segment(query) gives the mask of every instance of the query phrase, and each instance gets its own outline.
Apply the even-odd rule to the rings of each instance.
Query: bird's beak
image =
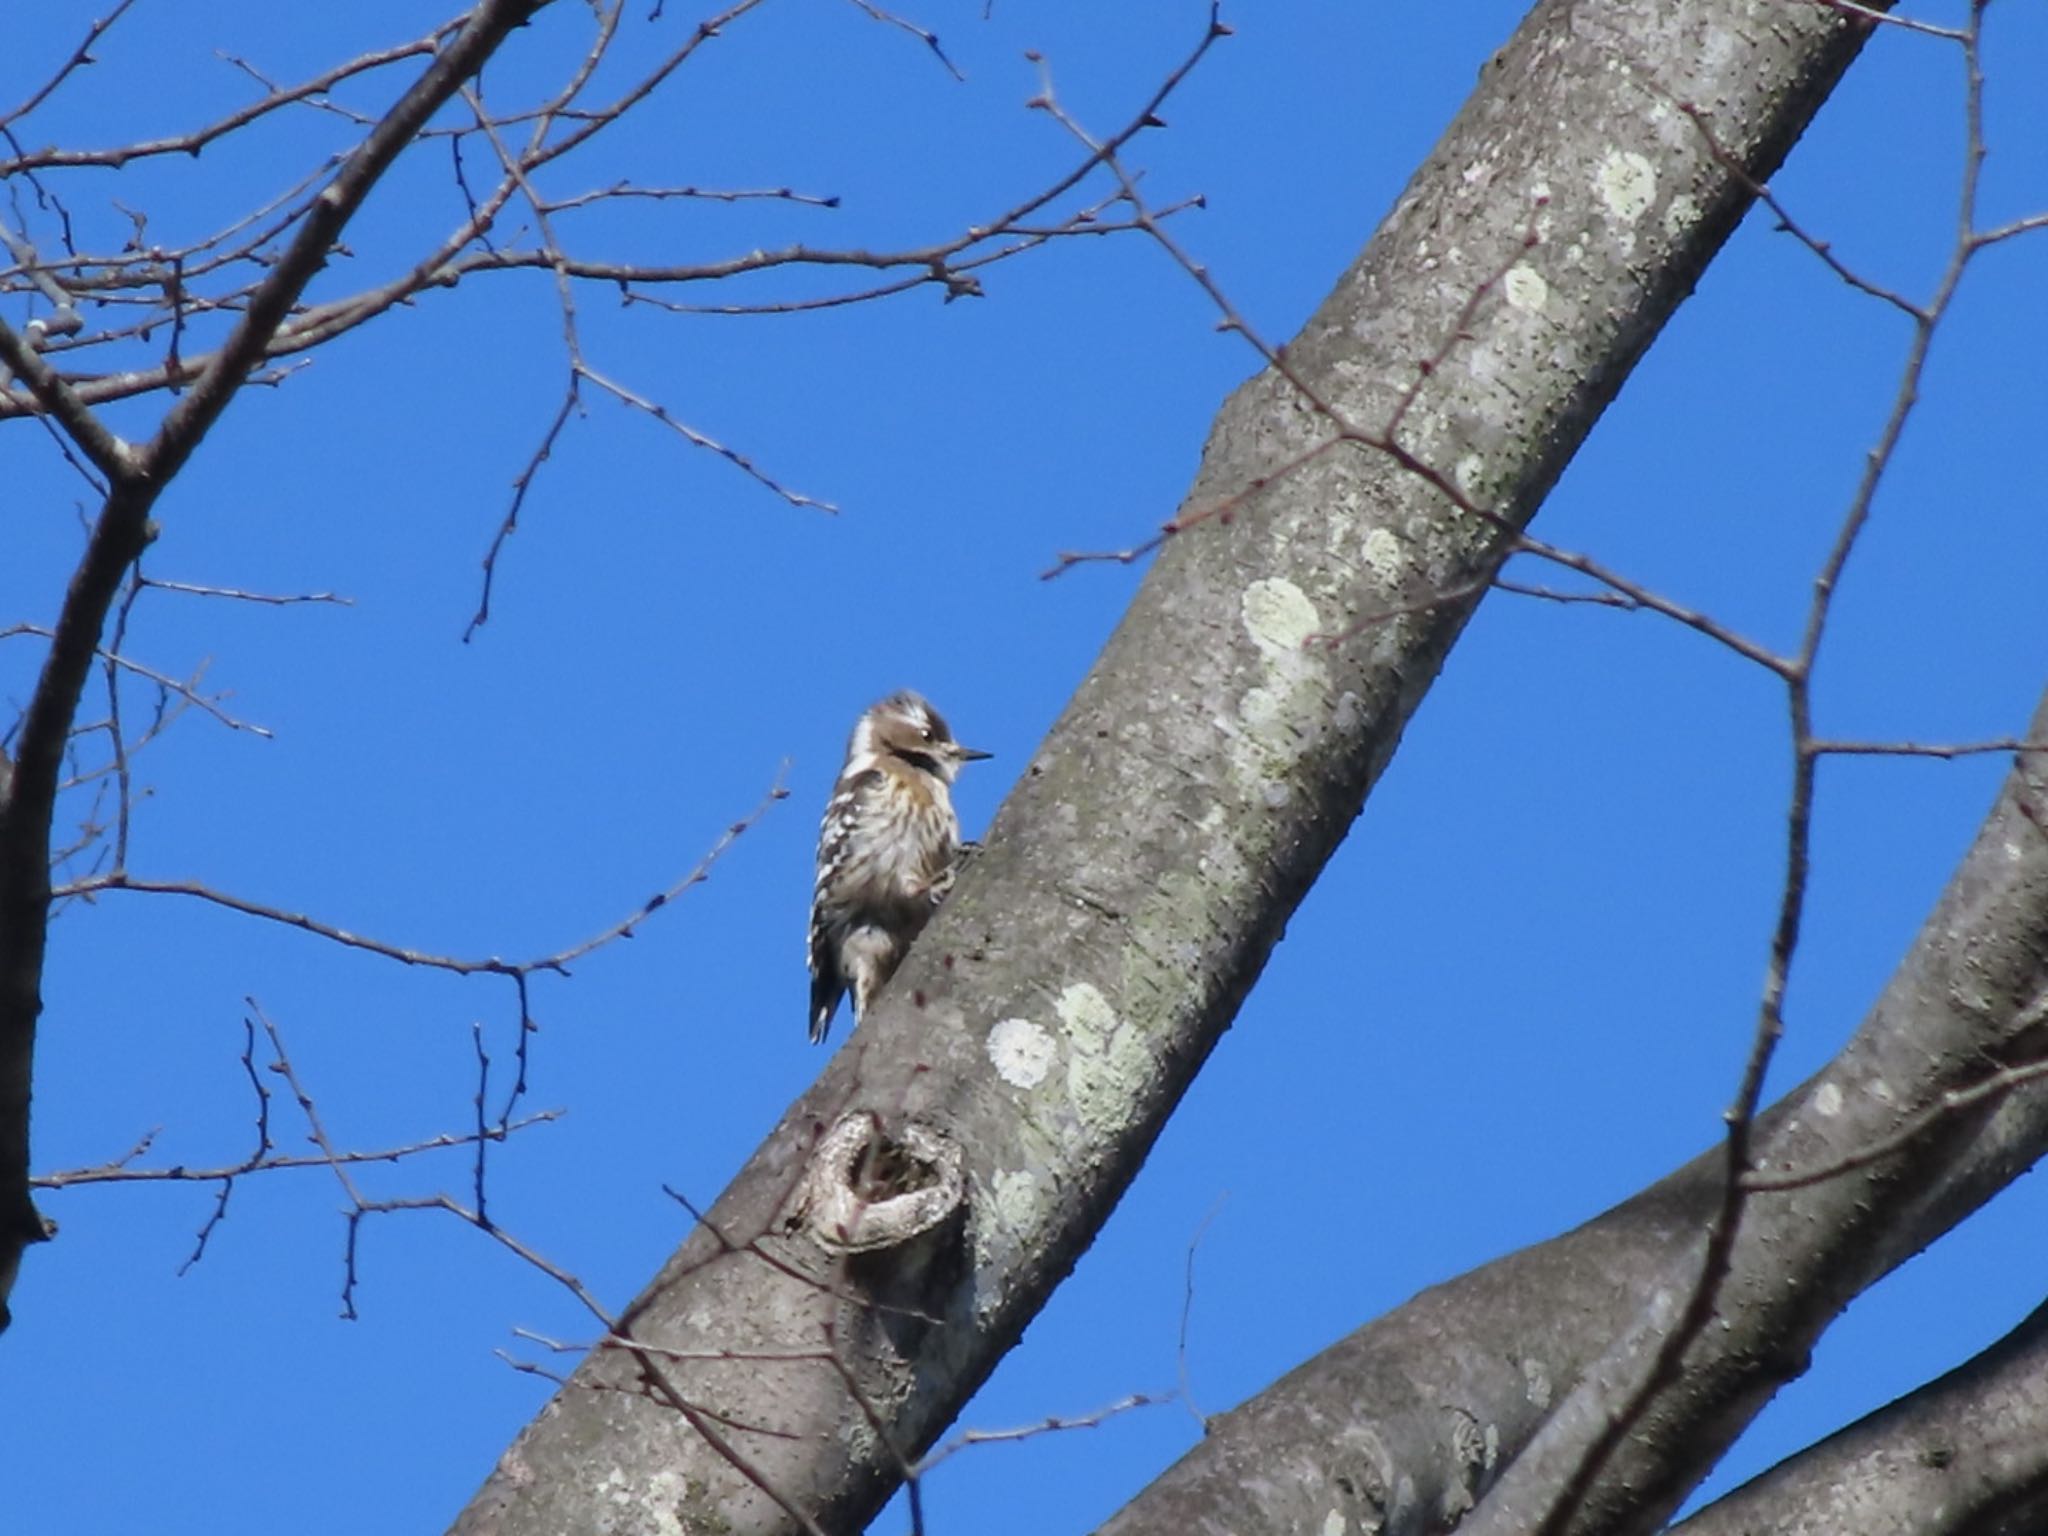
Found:
[[[995,755],[990,752],[956,745],[954,749],[955,756],[962,762],[988,759]]]

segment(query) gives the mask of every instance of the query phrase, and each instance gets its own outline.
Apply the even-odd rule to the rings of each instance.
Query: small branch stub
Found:
[[[891,1132],[873,1112],[857,1112],[844,1115],[819,1141],[793,1203],[791,1227],[803,1229],[827,1250],[842,1253],[870,1252],[900,1246],[940,1225],[964,1204],[964,1155],[951,1137],[916,1121]]]

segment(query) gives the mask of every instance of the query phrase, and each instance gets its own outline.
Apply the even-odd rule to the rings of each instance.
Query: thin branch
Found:
[[[1619,574],[1589,555],[1561,548],[1527,535],[1520,535],[1515,543],[1516,552],[1525,553],[1594,579],[1627,601],[1620,606],[1651,611],[1712,639],[1744,659],[1784,679],[1793,663],[1701,611],[1681,604]]]
[[[1806,901],[1818,756],[1812,716],[1812,680],[1842,577],[1868,523],[1876,495],[1917,401],[1932,339],[1975,252],[1975,212],[1984,153],[1980,45],[1984,0],[1973,0],[1969,28],[1961,36],[1967,75],[1964,109],[1966,129],[1954,246],[1931,299],[1923,308],[1903,305],[1915,325],[1894,398],[1813,585],[1799,651],[1784,666],[1793,779],[1786,813],[1784,873],[1755,1028],[1733,1102],[1724,1114],[1726,1173],[1719,1210],[1709,1224],[1701,1267],[1675,1323],[1665,1332],[1645,1372],[1608,1417],[1536,1526],[1536,1536],[1556,1536],[1567,1527],[1605,1466],[1659,1393],[1677,1380],[1684,1355],[1709,1326],[1732,1264],[1736,1235],[1748,1203],[1754,1128],[1764,1080],[1785,1029],[1784,1000],[1800,936]]]
[[[839,507],[792,489],[763,470],[746,455],[677,419],[661,404],[645,397],[585,365],[578,365],[578,374],[626,405],[651,417],[691,444],[725,459],[766,489],[793,507],[814,509],[836,515]]]
[[[247,308],[225,343],[203,363],[192,389],[168,413],[146,452],[148,476],[158,484],[169,481],[238,391],[251,369],[271,352],[277,334],[355,211],[429,120],[487,60],[510,33],[530,19],[543,0],[482,0],[425,70],[314,199],[287,248],[249,298]]]
[[[789,187],[756,189],[718,189],[693,186],[667,187],[641,187],[622,180],[607,187],[564,198],[546,200],[541,206],[548,213],[570,211],[616,200],[641,199],[654,201],[677,200],[701,200],[728,203],[769,200],[830,209],[840,208],[842,200],[839,196],[802,193]]]
[[[383,151],[376,134],[355,153],[327,189],[308,204],[288,250],[280,256],[263,255],[267,276],[226,302],[242,317],[226,348],[137,369],[108,371],[67,381],[78,401],[88,406],[156,390],[193,384],[204,376],[230,377],[259,359],[306,351],[436,287],[453,287],[477,272],[544,268],[574,279],[623,288],[699,283],[793,266],[888,269],[919,273],[917,282],[885,285],[883,293],[936,282],[952,297],[980,291],[958,259],[971,250],[1031,230],[1002,254],[1014,255],[1055,234],[1093,233],[1086,220],[1069,221],[1050,231],[1031,228],[1033,218],[1092,173],[1103,157],[1158,123],[1157,110],[1209,46],[1212,36],[1166,78],[1130,122],[1063,176],[990,219],[932,244],[893,251],[831,250],[798,245],[774,251],[756,249],[719,262],[652,265],[592,260],[561,251],[475,246],[516,189],[511,178],[503,179],[438,249],[383,285],[288,313],[269,302],[284,278],[298,272],[310,250],[326,251],[320,228],[326,199],[348,188],[365,155]],[[582,72],[554,101],[532,114],[536,135],[573,118],[572,130],[520,153],[517,160],[525,176],[575,149],[648,94],[707,39],[762,0],[738,0],[719,16],[702,23],[685,43],[629,89],[601,108],[570,111],[569,100],[588,76]],[[48,407],[36,397],[0,391],[0,418],[39,413]],[[458,39],[442,54],[443,63],[464,45]],[[259,331],[263,337],[254,355],[244,355]],[[523,114],[493,121],[499,127],[522,119]],[[593,69],[603,39],[584,64]]]
[[[1924,319],[1925,311],[1896,291],[1863,277],[1836,256],[1830,243],[1809,232],[1787,209],[1770,186],[1750,175],[1740,158],[1724,147],[1714,133],[1706,113],[1691,102],[1673,102],[1674,107],[1691,121],[1713,159],[1757,200],[1763,202],[1776,217],[1781,230],[1792,235],[1848,286],[1894,307],[1915,321]]]
[[[191,595],[237,600],[261,605],[330,604],[351,607],[354,599],[328,592],[301,594],[268,594],[227,587],[195,584],[144,576],[138,572],[136,578],[141,586]]]
[[[980,1445],[1010,1443],[1036,1438],[1045,1434],[1098,1427],[1109,1420],[1136,1409],[1161,1405],[1176,1399],[1170,1395],[1132,1393],[1090,1413],[1071,1416],[1053,1415],[1031,1424],[1005,1429],[964,1431],[916,1463],[916,1473],[920,1477],[961,1451]]]
[[[30,1184],[38,1189],[57,1189],[113,1183],[175,1183],[224,1181],[260,1173],[330,1167],[334,1161],[346,1165],[393,1164],[433,1152],[473,1146],[480,1138],[497,1143],[522,1130],[561,1119],[566,1111],[549,1108],[520,1117],[504,1128],[492,1123],[480,1132],[443,1132],[421,1140],[378,1149],[337,1151],[333,1159],[323,1153],[295,1154],[271,1152],[232,1163],[207,1166],[131,1167],[129,1162],[143,1153],[156,1131],[118,1161],[98,1166],[63,1170],[31,1177]]]
[[[408,965],[463,975],[488,974],[519,978],[542,972],[566,974],[569,965],[608,943],[631,936],[640,923],[691,888],[707,880],[720,857],[778,801],[787,797],[785,763],[762,799],[745,817],[729,825],[694,867],[672,885],[648,899],[628,915],[592,936],[547,955],[518,961],[442,955],[373,938],[304,914],[248,899],[193,881],[150,879],[116,871],[68,883],[52,893],[58,899],[117,891],[189,897]]]
[[[69,151],[52,148],[20,155],[0,163],[0,177],[59,168],[94,167],[118,169],[138,159],[169,155],[196,155],[213,142],[288,105],[323,94],[344,80],[415,57],[435,55],[437,48],[463,25],[470,13],[464,11],[423,37],[380,51],[362,55],[294,87],[275,89],[264,97],[189,133],[101,150]],[[0,126],[20,115],[19,111],[0,121]]]
[[[1742,1177],[1743,1188],[1749,1193],[1780,1192],[1809,1187],[1866,1167],[1906,1149],[1937,1124],[2000,1099],[2019,1087],[2048,1077],[2048,1061],[2041,1061],[2004,1069],[1966,1088],[1945,1090],[1935,1102],[1897,1127],[1891,1134],[1832,1160],[1800,1168],[1781,1170],[1753,1169]]]
[[[937,34],[881,8],[870,0],[849,0],[854,6],[872,19],[904,31],[922,41],[956,81],[964,82],[966,77],[944,52]]]
[[[1178,1380],[1178,1396],[1203,1432],[1207,1432],[1208,1422],[1197,1406],[1192,1391],[1189,1364],[1189,1339],[1195,1295],[1195,1258],[1206,1232],[1219,1214],[1227,1194],[1218,1197],[1197,1227],[1188,1244],[1185,1256],[1184,1291],[1179,1323],[1176,1357]]]
[[[1855,0],[1812,0],[1823,7],[1874,26],[1889,25],[1908,31],[1953,42],[1963,42],[1968,33],[1882,10]]]
[[[489,620],[498,561],[507,542],[517,530],[521,513],[533,483],[542,465],[551,457],[557,442],[572,413],[580,408],[580,372],[572,366],[561,403],[534,451],[513,483],[513,494],[507,511],[492,538],[481,562],[483,575],[477,608],[463,631],[462,640],[466,645]]]
[[[72,74],[95,61],[92,54],[93,45],[130,9],[135,0],[119,0],[106,15],[91,22],[84,37],[71,53],[46,80],[16,107],[0,115],[0,130],[4,130],[32,113],[58,89]]]
[[[70,384],[66,383],[4,319],[0,319],[0,362],[24,382],[37,405],[64,429],[72,441],[110,482],[119,482],[134,474],[134,452],[130,445],[103,426]],[[0,401],[19,406],[19,397],[0,380]]]
[[[95,646],[94,654],[102,663],[145,679],[167,694],[174,694],[201,710],[229,729],[271,739],[273,733],[266,728],[230,715],[213,699],[197,692],[198,685],[207,668],[203,662],[188,681],[178,681],[112,649]],[[44,626],[23,621],[0,631],[0,639],[18,635],[33,635],[55,642],[58,632]],[[117,632],[114,645],[121,643]]]
[[[1908,741],[1870,741],[1815,738],[1808,743],[1808,751],[1816,758],[1824,756],[1920,756],[1947,760],[1976,755],[2048,751],[2048,742],[2006,738],[1967,743],[1931,744]]]

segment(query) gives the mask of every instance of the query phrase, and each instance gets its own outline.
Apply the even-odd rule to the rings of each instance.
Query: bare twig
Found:
[[[833,504],[796,491],[763,470],[744,454],[675,418],[664,406],[585,366],[578,369],[581,376],[627,406],[651,417],[691,444],[725,459],[772,493],[795,508],[812,508],[836,515],[839,509]]]
[[[956,81],[964,81],[966,77],[944,52],[937,34],[883,9],[869,0],[850,0],[851,4],[874,20],[904,31],[922,41]]]
[[[1933,335],[1945,316],[1970,261],[1979,249],[1974,216],[1984,152],[1980,47],[1984,0],[1973,0],[1969,26],[1960,38],[1966,61],[1966,140],[1958,194],[1957,231],[1949,260],[1926,306],[1900,303],[1914,324],[1894,399],[1813,585],[1800,648],[1784,665],[1792,765],[1785,834],[1785,868],[1756,1025],[1733,1102],[1725,1113],[1726,1175],[1720,1207],[1708,1228],[1701,1268],[1675,1323],[1665,1331],[1651,1360],[1549,1505],[1536,1536],[1556,1536],[1565,1529],[1607,1462],[1658,1394],[1677,1378],[1682,1358],[1711,1322],[1722,1286],[1731,1271],[1736,1237],[1749,1198],[1755,1119],[1766,1074],[1784,1030],[1784,997],[1798,946],[1807,893],[1818,739],[1813,726],[1812,680],[1842,576],[1868,522],[1876,494],[1915,406]]]
[[[513,195],[540,169],[576,151],[646,98],[702,47],[762,0],[736,0],[613,98],[597,105],[580,104],[617,27],[618,4],[597,6],[598,35],[561,90],[536,109],[487,118],[491,133],[527,123],[532,134],[494,188],[465,191],[466,217],[446,239],[400,274],[357,292],[273,317],[267,300],[281,271],[293,271],[307,245],[322,238],[319,198],[283,197],[281,223],[261,232],[249,229],[216,252],[204,244],[175,252],[149,248],[72,258],[77,274],[90,274],[95,298],[115,303],[118,289],[145,288],[156,316],[138,326],[76,339],[80,346],[140,336],[148,324],[212,314],[240,317],[234,334],[245,339],[262,330],[261,357],[276,358],[310,349],[434,288],[454,287],[475,274],[544,268],[565,278],[630,292],[635,302],[653,302],[648,290],[803,267],[899,272],[905,277],[840,295],[751,304],[676,307],[770,314],[865,300],[935,283],[949,298],[979,293],[972,269],[1064,236],[1122,232],[1082,214],[1046,225],[1037,218],[1095,170],[1100,157],[1092,154],[1046,187],[942,241],[899,249],[754,248],[722,260],[659,264],[606,261],[566,250],[550,239],[537,248],[490,241],[491,228]],[[131,368],[103,368],[60,379],[81,408],[247,369],[245,356],[181,348],[178,356]],[[292,104],[314,101],[335,81],[334,72],[278,92],[198,133],[105,151],[61,152],[55,166],[29,153],[4,162],[25,172],[189,149],[196,138],[241,127]],[[618,186],[562,200],[532,198],[537,213],[627,196],[704,195],[737,198],[751,194]],[[1158,122],[1155,109],[1188,73],[1183,65],[1104,148],[1115,149]],[[53,411],[46,387],[0,392],[0,418]],[[432,41],[423,38],[343,67],[360,70],[394,61]],[[198,290],[196,280],[232,269],[255,274],[221,289]],[[776,189],[762,195],[832,207],[837,200]],[[481,126],[423,130],[417,137],[449,136],[457,145]],[[293,238],[282,255],[269,246],[286,228]],[[171,303],[165,284],[176,281],[183,296]]]
[[[1228,1198],[1227,1193],[1218,1197],[1197,1227],[1188,1244],[1185,1257],[1184,1292],[1180,1316],[1176,1354],[1179,1398],[1203,1432],[1207,1432],[1208,1422],[1197,1406],[1192,1391],[1189,1364],[1189,1338],[1195,1294],[1195,1257],[1207,1230],[1221,1212],[1224,1201]]]
[[[352,598],[326,592],[303,594],[268,594],[221,586],[195,584],[146,576],[138,572],[136,578],[138,586],[185,594],[234,600],[263,605],[276,606],[306,604],[352,605]]]
[[[332,1162],[325,1154],[291,1154],[272,1151],[230,1164],[195,1165],[179,1164],[166,1167],[133,1167],[132,1161],[145,1153],[158,1132],[153,1131],[120,1159],[103,1165],[60,1170],[31,1177],[33,1187],[52,1190],[114,1183],[206,1183],[230,1180],[253,1174],[330,1167]],[[394,1164],[429,1153],[473,1146],[479,1138],[498,1143],[521,1130],[562,1119],[564,1110],[548,1109],[521,1116],[503,1128],[493,1123],[479,1132],[443,1132],[418,1140],[384,1148],[338,1151],[334,1160],[344,1165]]]
[[[203,662],[188,680],[178,680],[118,652],[126,611],[126,605],[119,615],[112,648],[95,647],[94,656],[107,668],[126,672],[152,683],[163,693],[175,695],[213,718],[228,729],[270,739],[272,734],[268,729],[229,714],[219,703],[221,695],[210,697],[197,691],[207,667]],[[32,635],[55,642],[58,631],[34,623],[18,623],[0,630],[0,639],[21,635]],[[131,586],[130,605],[141,589]]]
[[[569,965],[608,943],[630,936],[638,926],[666,904],[708,879],[719,858],[777,802],[788,795],[783,783],[786,763],[760,802],[747,815],[729,825],[693,867],[669,887],[646,900],[630,914],[589,937],[546,955],[513,962],[496,957],[467,958],[438,954],[369,937],[316,918],[221,891],[199,882],[150,879],[117,872],[68,883],[54,891],[56,899],[118,891],[184,896],[304,932],[323,939],[410,965],[462,975],[488,974],[519,978],[543,972],[566,974]]]
[[[12,160],[0,160],[0,178],[57,168],[96,167],[117,169],[139,159],[171,155],[195,155],[212,143],[288,105],[324,95],[345,80],[413,58],[434,55],[437,47],[455,34],[470,14],[467,10],[445,22],[428,35],[390,48],[360,56],[293,87],[271,90],[265,97],[187,133],[100,150],[66,150],[51,148],[16,155]],[[0,120],[2,126],[23,114],[25,107]]]
[[[92,49],[99,40],[133,5],[134,0],[119,0],[106,15],[91,22],[82,40],[46,80],[16,107],[0,115],[0,129],[5,129],[31,114],[78,70],[94,62]]]
[[[2048,1076],[2048,1061],[2037,1061],[2000,1070],[1970,1086],[1944,1091],[1934,1102],[1900,1124],[1891,1133],[1839,1157],[1805,1167],[1782,1169],[1754,1168],[1743,1175],[1742,1184],[1747,1193],[1780,1192],[1809,1187],[1871,1165],[1908,1148],[1936,1125],[1996,1101],[2018,1088]],[[2031,1011],[2038,1021],[2044,1011],[2038,1003]]]
[[[1160,1405],[1172,1401],[1173,1397],[1133,1392],[1091,1413],[1069,1416],[1053,1415],[1031,1424],[1004,1429],[964,1431],[930,1453],[915,1465],[920,1478],[959,1452],[980,1445],[1018,1442],[1051,1433],[1098,1427],[1109,1420],[1136,1409]]]

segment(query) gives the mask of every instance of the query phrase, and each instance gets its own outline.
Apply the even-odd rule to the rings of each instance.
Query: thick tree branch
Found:
[[[67,382],[57,375],[28,342],[0,318],[0,363],[24,382],[36,406],[59,424],[101,472],[111,480],[130,474],[134,468],[130,446],[106,428]],[[15,400],[11,390],[0,389],[0,400]]]
[[[49,867],[53,818],[67,744],[79,700],[94,662],[107,613],[127,571],[150,539],[147,508],[153,496],[129,476],[116,481],[69,588],[17,740],[13,767],[0,790],[0,1331],[9,1320],[6,1304],[24,1247],[48,1235],[29,1195],[29,1124],[34,1052],[50,898]]]
[[[1964,1365],[1837,1433],[1739,1488],[1673,1528],[1672,1536],[1742,1536],[1765,1530],[1812,1536],[2007,1536],[2041,1529],[2048,1518],[2048,1305],[2042,1306],[2002,1340]]]
[[[673,1374],[689,1399],[777,1432],[733,1432],[754,1470],[829,1528],[858,1528],[1015,1339],[1103,1222],[1358,808],[1497,566],[1590,425],[1746,208],[1750,193],[1666,100],[1712,101],[1720,143],[1754,176],[1769,173],[1854,53],[1864,28],[1818,7],[1770,0],[1555,0],[1538,6],[1336,291],[1272,370],[1239,390],[1219,415],[1189,507],[1234,506],[1168,539],[1125,620],[999,814],[987,844],[873,1013],[625,1317],[642,1347],[680,1352]],[[629,1527],[700,1518],[733,1532],[788,1532],[787,1515],[632,1387],[633,1361],[600,1351],[511,1449],[456,1528],[514,1536],[588,1527],[597,1513]],[[821,1128],[871,1115],[882,1139],[915,1127],[951,1142],[965,1159],[967,1199],[958,1224],[923,1249],[841,1260],[787,1221]],[[1332,439],[1337,419],[1399,439],[1392,449]],[[734,1351],[787,1357],[787,1366],[726,1363]]]
[[[2048,1150],[2048,1082],[2007,1068],[2048,1053],[2048,840],[2029,817],[2048,795],[2048,753],[2015,768],[1970,852],[1869,1018],[1834,1063],[1758,1119],[1762,1191],[1772,1170],[1833,1166],[1833,1178],[1778,1194],[1753,1193],[1715,1325],[1685,1356],[1684,1386],[1658,1398],[1616,1458],[1632,1481],[1627,1496],[1595,1490],[1614,1527],[1634,1529],[1671,1507],[1778,1385],[1802,1369],[1811,1340],[1858,1292],[1941,1236]],[[1700,1268],[1704,1232],[1725,1197],[1725,1154],[1716,1148],[1585,1226],[1426,1292],[1325,1351],[1243,1406],[1213,1421],[1207,1438],[1106,1525],[1105,1536],[1249,1536],[1300,1529],[1334,1509],[1369,1530],[1368,1512],[1392,1531],[1518,1532],[1534,1523],[1664,1337]],[[2001,1081],[1999,1097],[1964,1098],[1939,1116],[1921,1113],[1962,1084]],[[2045,696],[2034,729],[2048,728]]]

